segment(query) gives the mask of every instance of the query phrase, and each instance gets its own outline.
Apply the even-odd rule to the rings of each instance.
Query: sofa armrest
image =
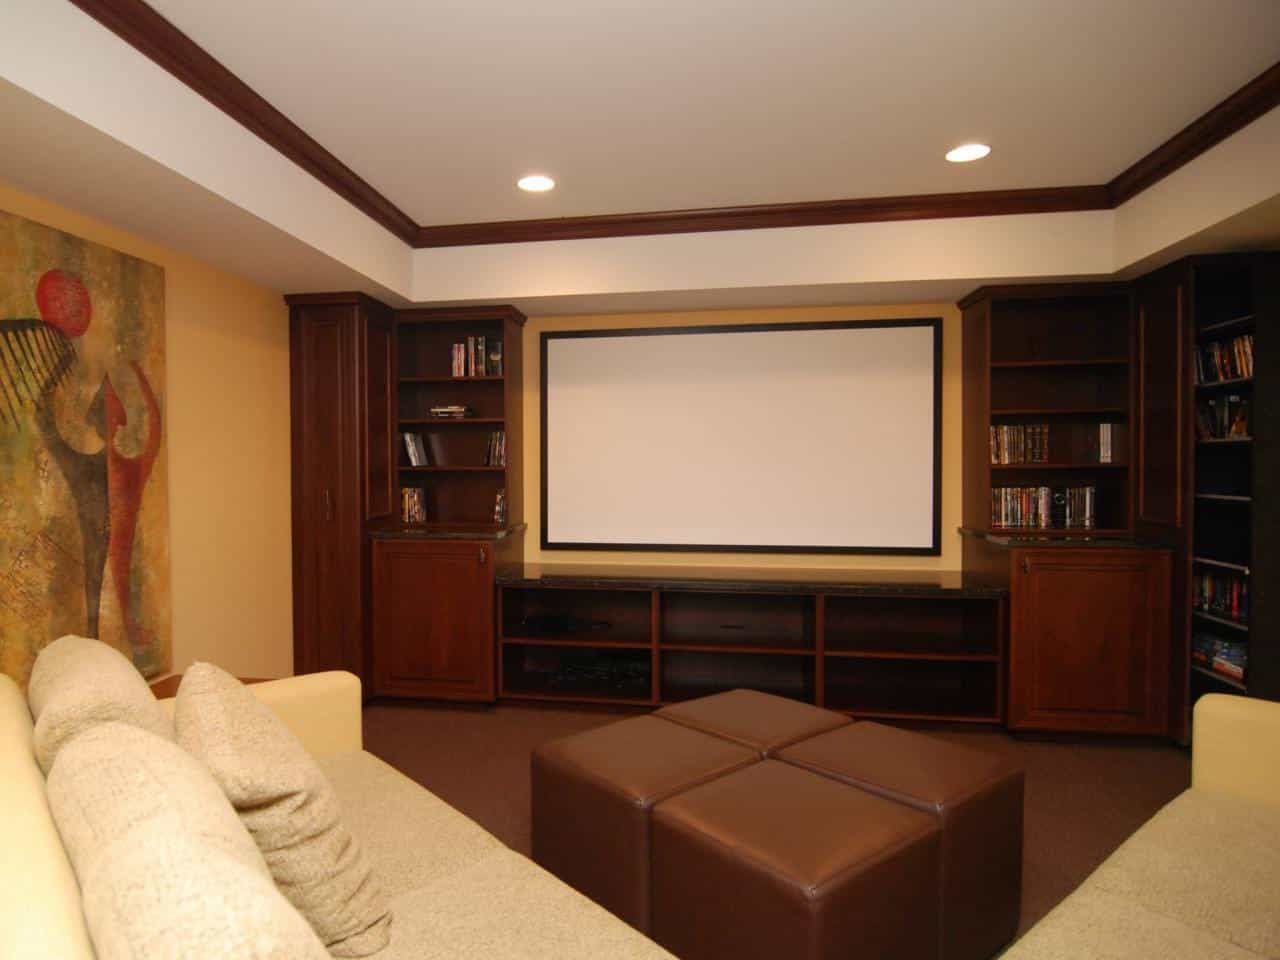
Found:
[[[1224,694],[1207,694],[1197,701],[1194,712],[1192,760],[1192,786],[1198,789],[1229,794],[1271,807],[1280,808],[1280,703]]]
[[[361,682],[355,675],[344,671],[329,671],[249,684],[248,688],[293,732],[312,755],[317,757],[362,750],[362,711]],[[171,698],[160,702],[165,709],[172,713],[173,703]]]

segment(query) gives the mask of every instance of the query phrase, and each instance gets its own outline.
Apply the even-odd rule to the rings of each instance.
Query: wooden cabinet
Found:
[[[494,594],[494,545],[487,541],[420,539],[380,539],[373,542],[373,589],[376,599],[372,616],[373,690],[374,695],[493,701],[495,694],[493,598]]]
[[[1164,734],[1169,728],[1170,552],[1138,548],[1012,549],[1010,662],[1008,720],[1011,729]]]
[[[390,515],[395,498],[391,439],[393,326],[389,309],[358,294],[290,297],[293,561],[294,669],[299,673],[343,668],[367,679],[366,615],[368,578],[363,543],[363,524]]]

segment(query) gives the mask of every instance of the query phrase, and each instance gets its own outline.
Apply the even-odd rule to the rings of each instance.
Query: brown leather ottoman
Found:
[[[643,933],[650,930],[650,811],[655,803],[679,791],[758,761],[758,753],[741,745],[648,715],[625,720],[546,744],[534,752],[532,763],[532,854],[535,861]]]
[[[657,710],[655,716],[740,743],[759,751],[763,757],[790,743],[851,723],[847,716],[781,697],[744,689],[739,689],[680,703]]]
[[[1020,914],[1024,773],[1001,759],[928,736],[864,721],[783,748],[776,758],[919,810],[936,819],[942,834],[939,884],[940,956],[943,960],[985,960],[1015,936]]]
[[[654,809],[652,848],[652,938],[684,960],[848,960],[852,959],[935,960],[938,931],[937,882],[939,835],[935,819],[911,808],[775,760],[765,760],[678,794]]]

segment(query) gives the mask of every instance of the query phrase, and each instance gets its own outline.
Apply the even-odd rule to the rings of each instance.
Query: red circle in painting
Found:
[[[88,292],[78,276],[59,269],[52,269],[43,274],[37,284],[36,295],[37,306],[44,322],[57,329],[67,336],[73,338],[81,336],[89,326],[92,309]]]

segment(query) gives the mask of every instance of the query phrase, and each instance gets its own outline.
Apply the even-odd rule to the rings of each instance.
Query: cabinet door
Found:
[[[1015,550],[1011,589],[1012,610],[1009,693],[1009,727],[1019,729],[1165,734],[1168,729],[1169,659],[1170,640],[1169,597],[1170,564],[1167,550],[1098,549]]]
[[[1185,523],[1183,497],[1189,468],[1188,455],[1191,440],[1186,395],[1188,378],[1186,348],[1189,338],[1187,308],[1187,273],[1179,265],[1143,279],[1135,288],[1135,307],[1138,341],[1138,376],[1136,387],[1138,436],[1136,525],[1142,535],[1160,537],[1162,542],[1173,542]]]
[[[382,695],[489,701],[494,700],[493,559],[492,545],[484,542],[449,541],[378,540],[373,545],[373,666],[375,694]]]
[[[293,473],[294,637],[294,666],[297,673],[342,669],[362,674],[362,593],[360,551],[359,454],[354,426],[356,375],[354,359],[355,327],[353,307],[323,307],[295,308],[291,323]]]

